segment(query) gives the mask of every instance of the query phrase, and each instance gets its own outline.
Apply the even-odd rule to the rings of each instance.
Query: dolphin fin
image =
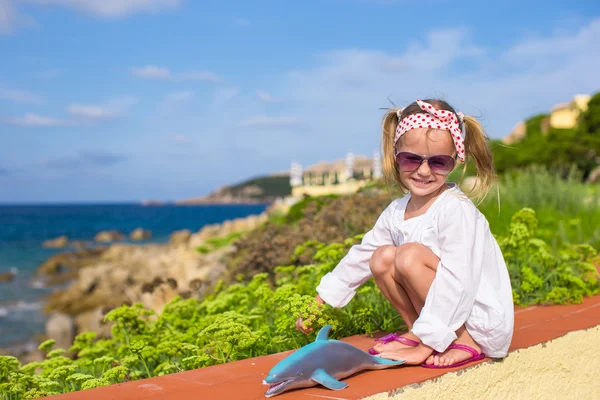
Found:
[[[312,374],[311,379],[330,389],[335,390],[340,390],[345,388],[349,385],[347,383],[341,382],[336,379],[330,375],[323,369],[319,368]]]
[[[382,358],[380,357],[372,356],[376,363],[380,365],[400,365],[406,363],[406,361],[404,360],[397,360],[399,361],[388,359]]]
[[[324,340],[328,340],[328,337],[330,332],[332,328],[332,326],[328,324],[328,325],[323,326],[319,332],[315,341]]]

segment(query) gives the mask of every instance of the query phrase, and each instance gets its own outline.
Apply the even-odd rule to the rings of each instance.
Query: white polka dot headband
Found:
[[[451,133],[458,157],[464,164],[465,160],[464,139],[458,120],[463,121],[464,115],[460,112],[456,114],[450,111],[442,110],[438,110],[429,103],[418,100],[416,102],[425,113],[419,113],[410,115],[399,121],[396,131],[394,141],[394,146],[401,136],[409,130],[417,128],[429,128],[447,130]],[[401,114],[401,110],[396,114]]]

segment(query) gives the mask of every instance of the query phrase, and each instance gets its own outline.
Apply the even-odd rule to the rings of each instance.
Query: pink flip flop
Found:
[[[486,357],[485,353],[479,353],[473,348],[469,346],[460,344],[451,344],[447,349],[459,349],[468,352],[473,356],[470,358],[450,365],[444,366],[431,364],[429,365],[424,362],[421,365],[422,367],[436,369],[452,368],[464,365],[471,362],[478,361]],[[433,355],[439,354],[440,353],[434,352]]]
[[[374,341],[381,342],[384,344],[394,341],[398,341],[410,347],[414,347],[418,346],[419,342],[399,335],[396,333],[392,333],[380,338]],[[380,354],[373,347],[368,349],[369,354],[374,355]]]

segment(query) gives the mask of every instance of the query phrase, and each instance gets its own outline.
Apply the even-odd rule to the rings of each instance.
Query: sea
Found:
[[[138,204],[100,204],[66,205],[0,205],[0,273],[12,272],[16,277],[10,282],[0,282],[0,348],[9,349],[14,346],[31,345],[36,336],[43,333],[47,316],[43,313],[44,299],[54,288],[46,288],[34,276],[37,268],[52,255],[70,249],[47,249],[42,246],[43,241],[65,235],[71,240],[91,242],[96,233],[105,230],[117,230],[127,235],[139,227],[152,231],[152,238],[142,243],[160,243],[167,242],[170,234],[175,230],[188,229],[195,233],[205,225],[219,223],[228,220],[262,213],[267,208],[267,204],[237,205],[172,205],[146,206]]]

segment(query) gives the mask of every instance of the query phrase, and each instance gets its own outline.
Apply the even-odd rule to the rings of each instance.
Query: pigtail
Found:
[[[463,121],[465,132],[465,149],[467,157],[466,160],[473,159],[476,167],[476,173],[477,179],[475,184],[469,194],[471,198],[479,198],[479,203],[486,197],[496,180],[496,175],[493,162],[493,156],[487,144],[488,139],[481,124],[474,117],[468,116],[464,116]]]
[[[395,159],[395,146],[394,142],[395,134],[399,121],[399,117],[398,115],[401,111],[397,109],[390,109],[384,116],[382,122],[382,145],[383,149],[382,166],[384,179],[389,188],[398,185],[404,193],[408,192],[408,188],[403,184],[400,175]]]

